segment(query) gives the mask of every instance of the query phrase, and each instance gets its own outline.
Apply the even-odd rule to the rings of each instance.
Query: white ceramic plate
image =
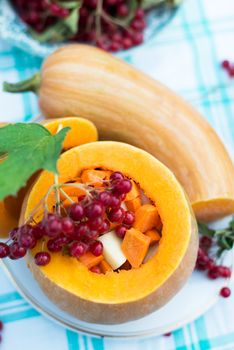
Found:
[[[117,325],[99,325],[83,322],[62,311],[47,298],[41,290],[29,271],[23,259],[16,262],[9,260],[2,260],[2,264],[6,272],[22,296],[26,299],[41,313],[52,320],[69,329],[85,334],[95,336],[103,336],[111,338],[139,338],[164,334],[179,328],[192,321],[204,313],[219,300],[219,290],[226,282],[222,279],[218,279],[214,281],[209,280],[202,272],[195,271],[189,280],[183,288],[169,303],[159,310],[139,320]],[[225,257],[225,264],[232,266],[234,254],[234,250]],[[215,225],[218,228],[224,227],[226,223],[222,221]],[[229,281],[229,285],[233,283],[233,278]]]

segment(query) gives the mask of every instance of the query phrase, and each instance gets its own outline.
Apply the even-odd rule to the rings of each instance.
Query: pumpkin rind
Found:
[[[221,141],[210,125],[192,107],[171,91],[151,78],[122,61],[96,48],[79,44],[69,45],[56,51],[45,60],[41,75],[42,79],[39,91],[39,104],[44,115],[49,118],[56,116],[65,117],[71,115],[77,115],[91,120],[96,125],[102,139],[122,141],[139,147],[151,153],[171,169],[186,191],[193,206],[197,220],[208,221],[219,218],[234,212],[234,168],[231,160]]]
[[[197,235],[197,228],[191,208],[181,187],[171,172],[162,164],[146,152],[126,144],[113,142],[100,142],[83,145],[72,149],[63,154],[58,163],[60,175],[59,182],[67,181],[73,177],[78,177],[83,169],[99,167],[115,171],[119,170],[137,182],[153,202],[157,203],[157,208],[163,223],[162,238],[156,255],[138,269],[122,270],[118,273],[108,272],[104,275],[98,275],[91,272],[76,259],[58,253],[52,254],[51,262],[47,266],[39,267],[35,265],[31,255],[29,255],[29,266],[43,290],[58,306],[85,321],[100,323],[117,323],[124,322],[144,316],[165,304],[181,287],[193,270],[196,258],[198,244]],[[53,180],[53,176],[44,171],[39,177],[24,202],[21,218],[21,224],[45,193]],[[35,247],[33,254],[41,247]]]

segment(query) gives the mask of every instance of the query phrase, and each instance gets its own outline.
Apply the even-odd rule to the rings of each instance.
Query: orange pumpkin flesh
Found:
[[[63,146],[63,150],[67,150],[76,146],[90,142],[96,141],[98,138],[97,130],[94,124],[88,120],[83,118],[73,117],[64,118],[51,120],[46,120],[41,123],[53,134],[56,134],[60,124],[62,128],[66,127],[70,127],[70,131],[67,134]]]
[[[58,163],[60,175],[59,182],[65,182],[79,176],[83,169],[96,168],[96,167],[121,172],[138,183],[145,193],[156,205],[163,223],[162,235],[157,253],[147,262],[139,268],[114,272],[108,272],[104,275],[92,273],[77,259],[57,253],[52,254],[51,262],[46,266],[42,267],[36,266],[30,253],[29,258],[29,266],[41,287],[51,300],[55,302],[58,306],[85,321],[99,323],[120,323],[139,318],[155,310],[163,305],[176,294],[193,270],[196,258],[198,242],[197,237],[197,227],[189,204],[183,190],[172,173],[160,162],[144,151],[129,145],[115,142],[99,142],[84,145],[71,149],[63,154]],[[53,182],[53,175],[44,171],[39,177],[24,202],[22,210],[20,224],[22,224]],[[34,254],[42,248],[37,246],[32,253]]]
[[[52,134],[56,134],[59,126],[64,127],[70,127],[70,130],[67,134],[63,146],[63,151],[79,145],[90,142],[96,141],[98,138],[97,130],[93,123],[85,119],[76,117],[70,117],[66,118],[42,121],[42,123]],[[9,196],[3,200],[5,201],[0,202],[0,237],[7,237],[10,230],[11,230],[17,226],[24,197],[28,189],[32,184],[35,180],[37,174],[34,174],[28,181],[25,187],[20,190],[16,196]],[[4,126],[8,123],[2,123],[0,126]]]

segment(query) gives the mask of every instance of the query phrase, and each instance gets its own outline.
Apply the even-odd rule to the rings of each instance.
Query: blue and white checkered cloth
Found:
[[[141,49],[125,54],[127,61],[172,88],[197,107],[217,131],[231,153],[234,148],[234,79],[230,80],[220,66],[220,61],[226,58],[234,61],[234,0],[186,0],[173,20],[156,38]],[[107,339],[99,339],[83,336],[64,329],[48,320],[32,308],[16,291],[0,269],[0,318],[5,322],[4,339],[0,346],[1,350],[14,350],[18,349],[31,350],[51,350],[51,348],[58,350],[147,350],[217,350],[234,349],[234,296],[226,300],[222,300],[206,314],[185,327],[176,331],[169,337],[160,336],[143,340],[121,341],[115,341]],[[38,69],[41,63],[40,59],[28,55],[0,41],[0,86],[3,80],[16,81],[26,78]],[[19,95],[11,95],[0,92],[0,121],[26,121],[38,114],[36,97],[31,94]]]

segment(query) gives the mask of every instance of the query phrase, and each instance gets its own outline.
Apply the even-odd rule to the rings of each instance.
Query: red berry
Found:
[[[132,225],[134,222],[135,218],[135,214],[133,212],[127,211],[126,211],[124,215],[123,224],[128,225]]]
[[[121,208],[115,208],[117,209],[113,209],[109,212],[108,217],[110,221],[114,223],[118,223],[122,222],[122,221],[124,217],[125,211]]]
[[[10,252],[10,250],[7,244],[0,242],[0,258],[4,258],[8,256]]]
[[[118,16],[123,17],[127,16],[129,12],[129,9],[127,5],[123,3],[124,4],[120,4],[117,8],[117,12]]]
[[[69,14],[69,10],[66,9],[61,7],[57,4],[53,3],[51,3],[49,7],[49,9],[51,13],[52,14],[57,17],[61,17],[62,18],[67,17]]]
[[[40,266],[44,266],[48,264],[50,262],[51,258],[50,254],[47,252],[39,252],[35,255],[34,260],[36,265]]]
[[[116,195],[112,195],[111,197],[110,206],[112,208],[116,208],[120,207],[121,203],[121,197]]]
[[[230,61],[228,60],[223,60],[221,64],[224,69],[228,70],[230,67]]]
[[[102,234],[109,231],[110,227],[110,222],[108,220],[104,220],[101,227],[98,229],[99,234]]]
[[[47,243],[47,247],[50,252],[57,252],[61,251],[62,247],[60,245],[56,244],[55,240],[53,239],[49,240]]]
[[[4,326],[2,321],[0,321],[0,332],[3,330]]]
[[[209,261],[207,263],[207,269],[210,270],[215,266],[215,263],[213,259],[209,258]]]
[[[132,38],[133,44],[138,45],[142,43],[143,42],[143,38],[144,38],[143,34],[139,32],[135,32],[132,34]]]
[[[61,221],[62,227],[62,231],[65,235],[70,236],[73,234],[74,230],[74,223],[72,219],[68,217],[64,217],[64,219],[63,217]]]
[[[121,194],[125,194],[129,192],[130,192],[131,188],[132,188],[132,184],[130,180],[126,179],[124,179],[114,184],[114,192],[121,195]]]
[[[118,0],[106,0],[106,5],[111,6],[113,6],[117,4],[118,2]]]
[[[46,233],[44,228],[42,224],[40,222],[37,226],[36,224],[32,229],[32,232],[33,236],[37,239],[41,239]]]
[[[98,196],[98,201],[103,205],[106,207],[109,207],[111,203],[112,199],[112,195],[111,193],[107,191],[105,191],[101,192]]]
[[[21,234],[19,240],[19,244],[27,249],[31,249],[35,247],[36,245],[36,238],[30,233],[23,233],[25,234]]]
[[[127,37],[123,39],[122,42],[124,48],[127,49],[131,48],[133,46],[133,42],[131,38],[130,38]]]
[[[114,32],[116,33],[112,34],[111,38],[114,44],[115,43],[121,44],[122,40],[122,34],[121,36],[120,32]]]
[[[110,51],[112,52],[116,52],[120,50],[121,50],[121,45],[120,44],[116,42],[112,42],[110,46]]]
[[[74,235],[75,239],[79,240],[80,239],[88,234],[90,230],[88,224],[86,223],[81,223],[77,225],[76,224],[74,231]]]
[[[47,217],[44,218],[45,223],[47,221],[51,221],[58,218],[57,217],[56,215],[52,213],[48,213]]]
[[[62,231],[62,226],[61,221],[58,217],[54,217],[56,218],[51,219],[46,223],[45,228],[46,234],[50,237],[57,237]]]
[[[167,337],[171,336],[173,334],[170,332],[166,333],[165,332],[164,336]]]
[[[9,250],[10,248],[9,256],[10,258],[14,260],[14,259],[18,259],[24,257],[26,254],[26,248],[25,248],[21,246],[17,243],[16,242],[11,244],[10,243]]]
[[[100,216],[93,219],[90,219],[88,222],[89,228],[92,230],[97,230],[102,226],[103,222],[102,216],[101,218]]]
[[[110,177],[110,181],[113,182],[119,181],[124,179],[124,175],[120,172],[116,171],[117,172],[113,172]]]
[[[29,13],[28,16],[28,23],[32,25],[33,24],[37,24],[40,20],[40,16],[37,12],[33,11]]]
[[[143,9],[142,8],[138,8],[136,11],[135,15],[135,19],[143,19],[145,15],[145,13]]]
[[[209,270],[208,273],[208,277],[211,279],[217,279],[219,276],[219,270],[217,266],[215,266]]]
[[[86,5],[91,8],[94,9],[97,7],[98,0],[86,0],[85,2],[85,6]]]
[[[89,14],[89,10],[85,7],[83,5],[80,9],[80,10],[79,14],[81,18],[87,18]]]
[[[229,78],[230,76],[231,78],[234,77],[234,66],[231,66],[228,71]]]
[[[124,237],[126,233],[127,229],[125,226],[120,225],[116,227],[115,230],[116,235],[121,238],[125,238]]]
[[[230,288],[226,287],[223,287],[220,291],[220,295],[225,298],[227,298],[231,295],[231,291]]]
[[[143,30],[145,28],[146,24],[144,20],[143,19],[139,20],[141,19],[134,19],[131,24],[131,28],[135,29],[136,30]]]
[[[200,246],[205,249],[209,249],[211,247],[212,243],[212,238],[207,236],[202,236],[200,240]]]
[[[84,242],[86,243],[90,243],[92,241],[96,240],[98,238],[99,234],[98,230],[90,230],[83,239]]]
[[[96,256],[100,256],[102,254],[103,250],[103,246],[102,242],[96,241],[92,243],[91,244],[89,248],[90,252],[94,255]]]
[[[198,257],[203,257],[207,255],[205,251],[200,247],[199,246],[198,253]]]
[[[60,236],[54,239],[55,244],[61,247],[63,247],[65,245],[69,244],[71,241],[72,240],[71,237],[65,236],[61,235],[63,236]]]
[[[84,209],[82,205],[77,203],[73,203],[75,204],[72,204],[69,211],[69,215],[73,220],[77,221],[81,220],[84,216]]]
[[[94,266],[90,268],[90,271],[98,274],[101,274],[101,270],[98,266]]]
[[[219,273],[220,277],[227,278],[231,277],[231,272],[230,268],[229,268],[225,266],[221,266],[217,267],[219,268]]]
[[[85,209],[85,213],[88,218],[93,219],[98,217],[102,215],[104,211],[104,207],[103,207],[102,203],[100,203],[96,201],[88,205]]]
[[[75,242],[71,245],[70,250],[71,257],[72,256],[78,258],[85,254],[85,253],[87,250],[87,245],[85,243],[81,242]]]

